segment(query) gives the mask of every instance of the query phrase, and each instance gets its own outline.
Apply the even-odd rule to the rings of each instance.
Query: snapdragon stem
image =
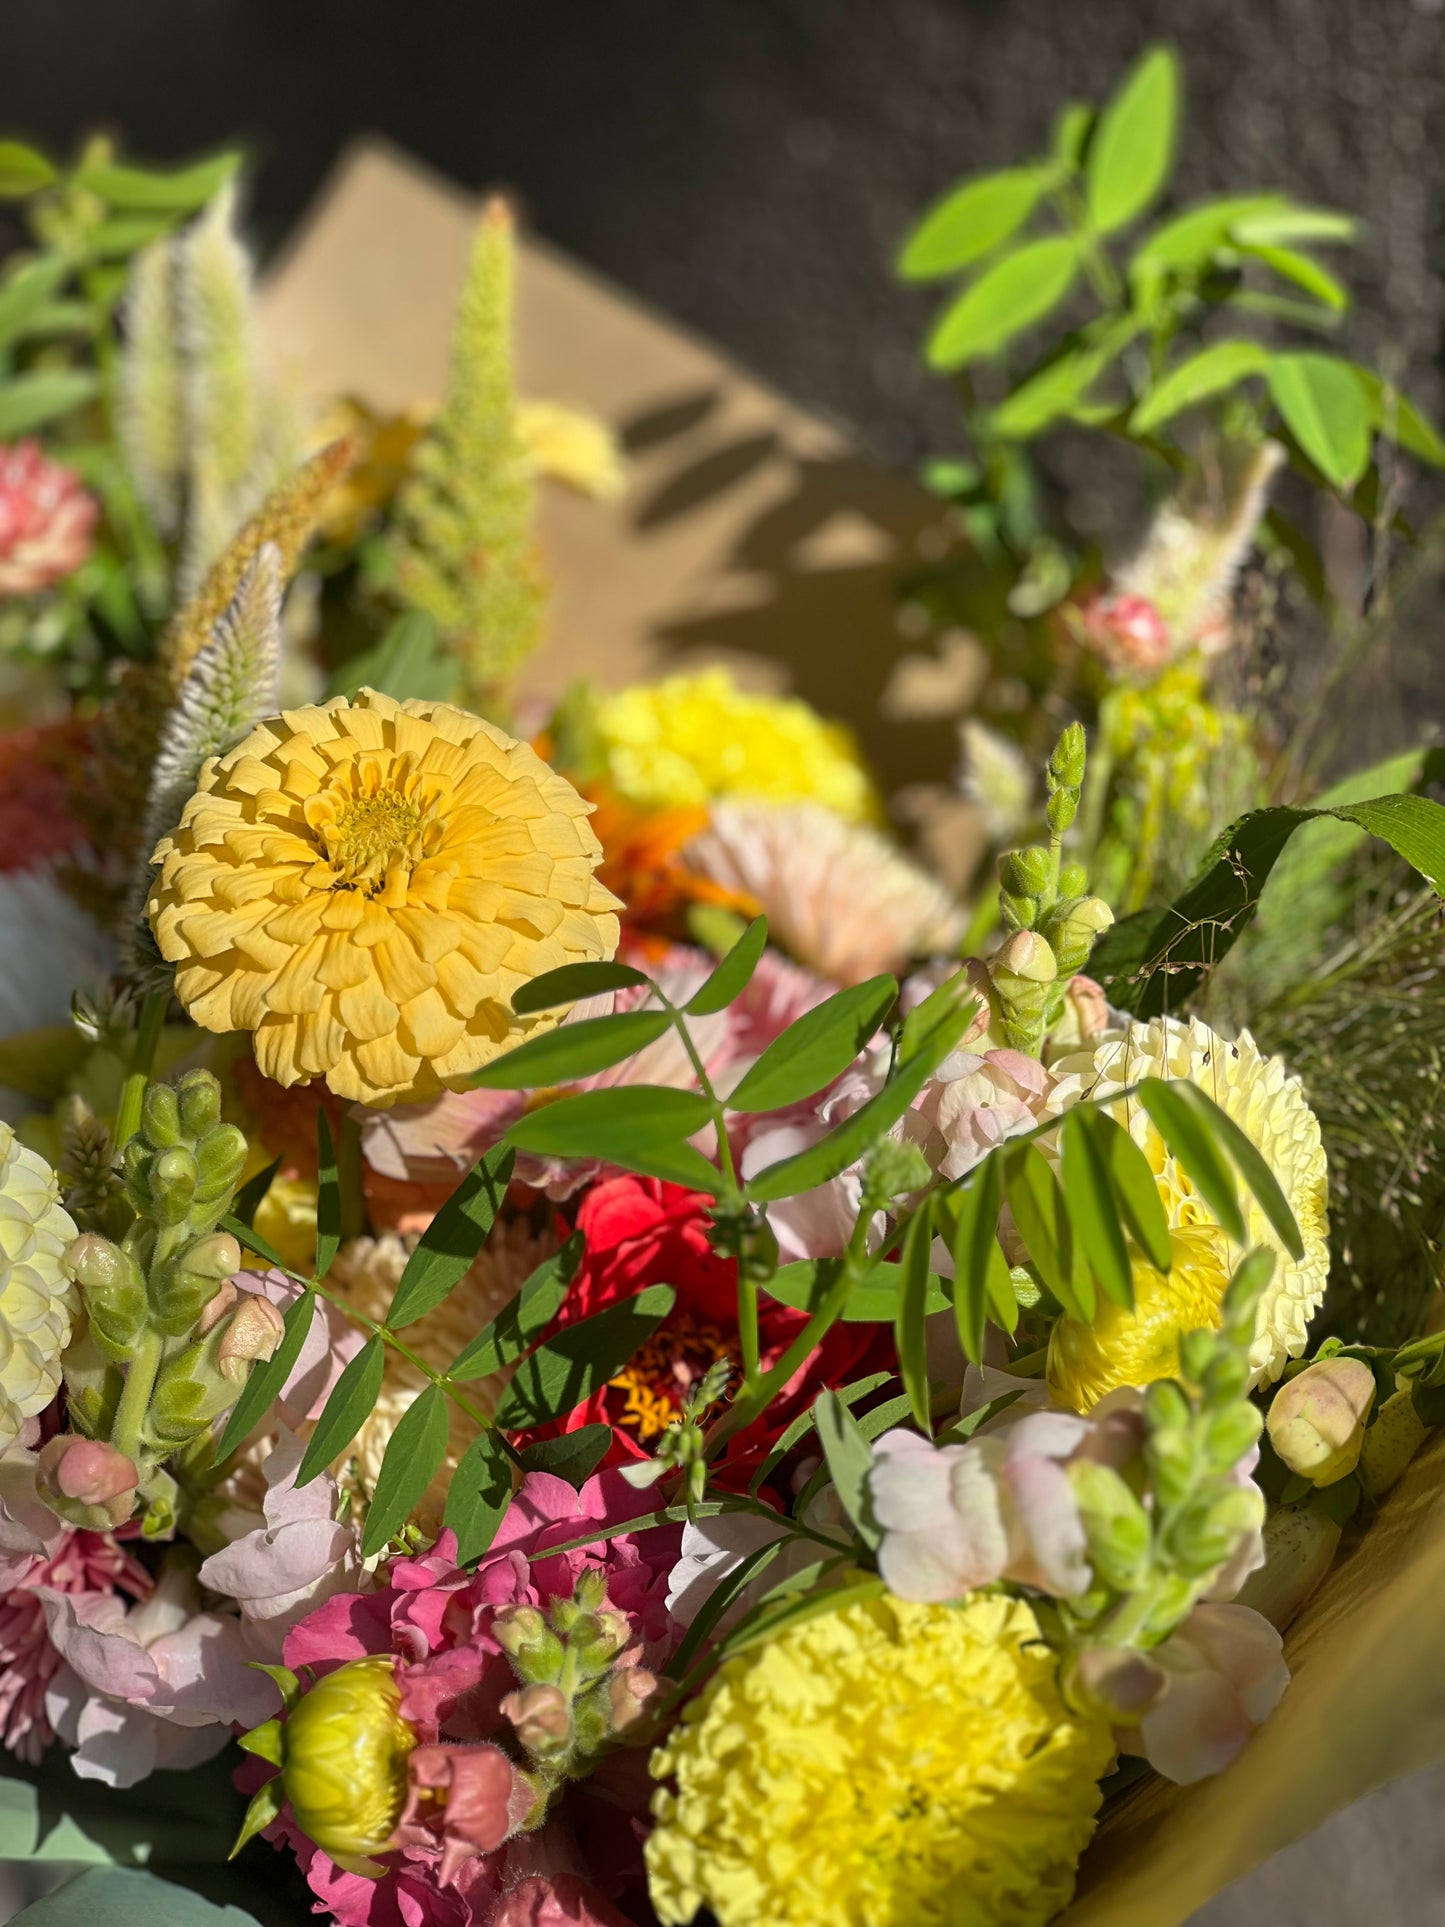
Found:
[[[150,991],[144,1000],[116,1117],[114,1143],[117,1153],[121,1152],[139,1128],[145,1091],[151,1074],[169,997],[168,991]]]
[[[162,1359],[164,1341],[161,1335],[148,1329],[142,1335],[127,1367],[123,1390],[117,1407],[111,1435],[111,1444],[134,1462],[138,1462],[142,1431]]]

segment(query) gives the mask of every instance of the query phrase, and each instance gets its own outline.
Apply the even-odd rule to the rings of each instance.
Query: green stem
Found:
[[[305,1280],[308,1287],[335,1306],[352,1322],[371,1336],[377,1336],[440,1389],[446,1397],[483,1430],[493,1428],[493,1418],[458,1390],[445,1373],[439,1373],[383,1325],[356,1310],[346,1299],[319,1280]]]
[[[111,1443],[133,1461],[138,1463],[142,1429],[163,1355],[164,1341],[160,1334],[147,1330],[139,1340],[136,1351],[127,1368],[125,1381],[112,1428]]]
[[[149,991],[143,1003],[116,1118],[114,1144],[119,1154],[139,1128],[145,1089],[150,1078],[169,1000],[169,991]]]

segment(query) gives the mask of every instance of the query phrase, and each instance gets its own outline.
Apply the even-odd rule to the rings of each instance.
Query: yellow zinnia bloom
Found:
[[[403,702],[365,688],[357,695],[285,712],[262,724],[229,753],[206,764],[178,827],[154,852],[159,871],[147,907],[162,955],[177,965],[176,994],[195,1022],[216,1032],[251,1031],[260,1070],[284,1086],[320,1076],[342,1098],[375,1105],[429,1097],[558,1019],[555,1011],[519,1020],[509,1008],[513,992],[533,978],[563,964],[612,957],[618,941],[617,902],[593,875],[602,851],[586,820],[591,807],[529,748],[484,721],[442,702]]]
[[[1318,1122],[1281,1059],[1264,1055],[1246,1031],[1231,1043],[1200,1022],[1160,1018],[1109,1032],[1050,1066],[1058,1084],[1052,1101],[1064,1109],[1083,1098],[1106,1098],[1145,1077],[1189,1080],[1211,1097],[1254,1143],[1272,1170],[1295,1216],[1305,1248],[1302,1261],[1291,1259],[1246,1186],[1240,1189],[1248,1246],[1233,1246],[1141,1107],[1128,1099],[1110,1106],[1154,1170],[1171,1231],[1174,1261],[1167,1276],[1136,1259],[1134,1277],[1136,1304],[1132,1314],[1106,1300],[1091,1323],[1060,1319],[1049,1343],[1048,1381],[1057,1399],[1084,1412],[1112,1389],[1178,1373],[1178,1339],[1192,1329],[1218,1326],[1224,1290],[1246,1247],[1266,1246],[1275,1253],[1275,1273],[1261,1300],[1249,1359],[1254,1383],[1273,1381],[1306,1347],[1308,1323],[1323,1297],[1328,1269],[1327,1167]]]
[[[825,720],[803,700],[748,693],[738,688],[726,670],[717,668],[622,690],[599,701],[594,720],[610,786],[634,806],[654,810],[696,807],[725,796],[779,803],[813,801],[851,821],[878,820],[882,814],[879,797],[849,730]]]
[[[724,1664],[653,1757],[652,1772],[676,1785],[655,1795],[656,1827],[645,1847],[653,1905],[665,1924],[687,1923],[704,1906],[726,1927],[982,1927],[1041,1927],[1069,1902],[1078,1858],[1093,1831],[1100,1798],[1096,1782],[1114,1752],[1108,1727],[1071,1714],[1059,1696],[1056,1663],[1026,1602],[975,1594],[956,1606],[921,1606],[887,1596],[817,1616]]]

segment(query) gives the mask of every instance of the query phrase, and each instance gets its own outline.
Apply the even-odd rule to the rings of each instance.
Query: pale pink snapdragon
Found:
[[[1222,1771],[1244,1749],[1256,1728],[1274,1711],[1290,1682],[1290,1672],[1283,1656],[1281,1635],[1261,1614],[1237,1604],[1197,1604],[1182,1626],[1147,1656],[1164,1676],[1156,1698],[1136,1726],[1120,1734],[1121,1750],[1142,1754],[1159,1773],[1178,1784],[1188,1785]]]

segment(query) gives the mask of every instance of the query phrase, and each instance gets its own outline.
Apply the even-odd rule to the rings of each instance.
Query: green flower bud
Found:
[[[186,1072],[176,1085],[180,1126],[192,1140],[198,1140],[215,1128],[221,1118],[221,1090],[219,1082],[211,1072],[199,1069]]]
[[[1060,899],[1070,899],[1083,897],[1088,891],[1088,874],[1084,865],[1077,863],[1067,863],[1062,866],[1058,882],[1058,892]]]
[[[1264,1498],[1256,1488],[1231,1487],[1201,1496],[1185,1505],[1169,1526],[1168,1549],[1177,1566],[1187,1574],[1202,1579],[1227,1563],[1244,1535],[1259,1528],[1264,1518]]]
[[[1214,1406],[1224,1406],[1241,1400],[1249,1382],[1250,1370],[1247,1352],[1243,1347],[1237,1348],[1219,1346],[1202,1376],[1201,1384],[1208,1401]]]
[[[1151,1382],[1145,1391],[1145,1416],[1150,1428],[1185,1428],[1191,1423],[1192,1409],[1188,1400],[1179,1386],[1172,1380],[1161,1379]]]
[[[1050,830],[1056,835],[1061,835],[1071,827],[1077,814],[1079,800],[1077,791],[1070,788],[1059,788],[1048,800],[1046,807],[1046,817]]]
[[[98,1234],[88,1233],[75,1240],[66,1256],[68,1265],[82,1293],[95,1343],[108,1357],[120,1362],[128,1360],[146,1323],[148,1307],[144,1275],[130,1252]]]
[[[1061,974],[1075,975],[1086,963],[1098,936],[1114,922],[1113,913],[1101,898],[1085,896],[1072,901],[1063,902],[1048,921],[1044,932],[1055,952]]]
[[[1034,846],[1011,851],[1002,856],[999,864],[1002,887],[1012,895],[1025,898],[1039,898],[1048,893],[1053,884],[1052,867],[1048,851]]]
[[[1366,1423],[1376,1393],[1375,1373],[1365,1361],[1337,1356],[1313,1364],[1282,1385],[1271,1402],[1267,1422],[1269,1435],[1277,1455],[1291,1471],[1321,1487],[1332,1484],[1353,1472],[1362,1452]]]
[[[1048,777],[1053,784],[1077,789],[1083,784],[1086,762],[1086,741],[1084,729],[1080,723],[1072,722],[1066,726],[1059,738],[1048,764]]]
[[[191,1330],[216,1295],[222,1281],[240,1269],[241,1251],[236,1239],[227,1233],[214,1233],[201,1238],[177,1254],[172,1260],[153,1266],[150,1281],[150,1298],[154,1327],[168,1336],[184,1336]]]
[[[161,1152],[152,1159],[149,1174],[151,1212],[159,1225],[176,1226],[185,1221],[194,1197],[198,1175],[196,1158],[192,1152],[182,1147],[176,1147]]]
[[[1012,930],[1030,930],[1037,919],[1037,904],[1030,898],[1016,896],[1006,891],[1000,891],[1000,907],[1004,922]]]
[[[596,1613],[607,1604],[607,1588],[605,1574],[595,1569],[587,1569],[579,1576],[574,1589],[574,1600],[583,1611]]]
[[[1197,1471],[1196,1456],[1191,1431],[1183,1427],[1165,1426],[1152,1431],[1146,1441],[1145,1456],[1157,1494],[1165,1506],[1177,1505],[1193,1487]]]
[[[179,1145],[183,1140],[176,1092],[166,1084],[149,1084],[143,1097],[140,1129],[145,1140],[155,1149],[163,1149]]]
[[[895,1199],[922,1189],[931,1180],[932,1172],[919,1147],[911,1142],[883,1138],[876,1143],[867,1156],[862,1193],[873,1209],[881,1208]]]
[[[1146,1575],[1151,1553],[1151,1530],[1149,1518],[1135,1493],[1117,1471],[1105,1465],[1083,1459],[1068,1467],[1068,1475],[1086,1534],[1091,1562],[1098,1577],[1119,1591],[1129,1591],[1140,1585]]]
[[[1426,1436],[1428,1429],[1418,1415],[1412,1389],[1406,1388],[1393,1394],[1382,1406],[1374,1424],[1366,1430],[1360,1455],[1358,1468],[1363,1491],[1371,1497],[1378,1497],[1391,1488],[1403,1473]]]
[[[1257,1407],[1241,1399],[1210,1416],[1205,1431],[1205,1451],[1211,1470],[1222,1475],[1231,1470],[1257,1442],[1263,1426],[1263,1418]]]
[[[198,1144],[196,1154],[198,1173],[196,1200],[198,1205],[213,1205],[220,1201],[221,1211],[226,1208],[240,1178],[247,1156],[247,1144],[244,1134],[234,1125],[219,1125]]]
[[[1191,1384],[1200,1384],[1218,1349],[1216,1337],[1211,1330],[1197,1329],[1183,1334],[1179,1341],[1180,1376]]]

